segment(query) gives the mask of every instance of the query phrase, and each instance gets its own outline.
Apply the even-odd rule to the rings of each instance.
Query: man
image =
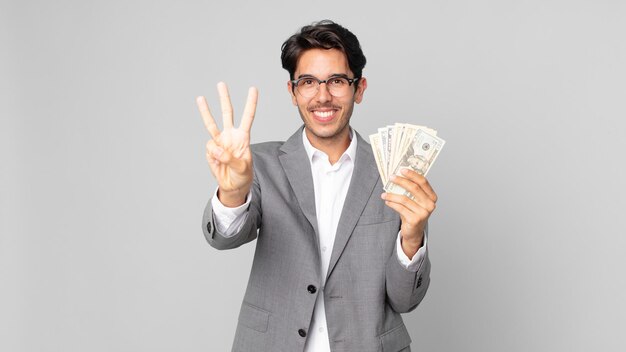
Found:
[[[223,116],[223,130],[219,131],[203,96],[197,102],[207,128],[212,137],[206,147],[206,157],[219,187],[205,210],[203,221],[204,233],[210,245],[218,249],[231,249],[257,238],[254,260],[236,331],[233,351],[410,351],[411,340],[399,313],[411,312],[420,302],[428,289],[430,266],[425,241],[427,219],[435,208],[437,196],[425,178],[410,170],[392,180],[412,193],[415,199],[393,194],[381,193],[382,187],[370,146],[349,125],[354,105],[362,101],[368,83],[361,73],[366,61],[356,36],[343,27],[330,21],[323,21],[302,28],[282,45],[282,64],[291,76],[287,87],[304,123],[286,142],[271,142],[249,146],[251,128],[257,100],[257,89],[250,88],[240,128],[233,127],[233,114],[227,89],[224,83],[217,84]]]

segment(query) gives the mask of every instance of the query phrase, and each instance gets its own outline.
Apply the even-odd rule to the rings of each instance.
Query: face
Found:
[[[306,128],[307,135],[312,144],[337,141],[341,143],[349,140],[349,122],[355,102],[360,103],[363,97],[363,93],[367,86],[366,78],[361,78],[358,82],[358,88],[354,90],[354,82],[350,89],[350,93],[339,98],[333,96],[329,93],[326,84],[320,84],[317,94],[311,98],[306,98],[293,91],[291,82],[287,83],[291,94],[293,103],[298,109]],[[338,49],[309,49],[300,56],[294,76],[294,80],[304,76],[311,76],[324,80],[334,75],[347,75],[350,79],[355,77],[351,71],[345,54]]]

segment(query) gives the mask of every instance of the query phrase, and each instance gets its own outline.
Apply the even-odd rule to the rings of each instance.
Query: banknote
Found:
[[[389,136],[387,128],[386,127],[384,128],[380,128],[378,129],[378,133],[380,140],[380,144],[381,166],[382,170],[381,175],[385,175],[386,177],[387,171],[388,159],[387,161],[388,154],[385,152],[388,150],[388,146]]]
[[[382,160],[383,149],[380,134],[373,134],[369,136],[371,146],[373,150],[374,156],[380,176],[384,183],[382,184],[386,184],[386,174],[383,168],[384,164]]]
[[[394,193],[405,194],[404,190],[400,187],[389,182],[389,176],[400,172],[400,167],[410,167],[425,175],[434,161],[445,142],[440,138],[437,137],[437,131],[426,126],[403,123],[396,123],[377,129],[378,132],[369,136],[370,141],[381,180],[386,190]],[[423,145],[421,149],[415,147],[416,143],[425,142],[434,149],[427,147],[425,151]]]
[[[389,172],[391,172],[391,165],[393,165],[393,161],[392,156],[393,158],[394,144],[396,139],[394,136],[396,132],[393,126],[386,126],[387,134],[387,143],[386,147],[384,151],[385,155],[385,159],[387,162],[387,164],[383,166],[385,167],[385,175],[389,175]]]
[[[445,143],[443,139],[427,132],[423,129],[418,129],[412,137],[409,142],[401,153],[397,164],[391,172],[386,176],[395,175],[401,175],[401,169],[411,169],[422,175],[426,176],[428,172],[436,160]],[[400,186],[392,182],[387,179],[384,189],[389,193],[402,194],[412,198],[414,197],[406,190]]]

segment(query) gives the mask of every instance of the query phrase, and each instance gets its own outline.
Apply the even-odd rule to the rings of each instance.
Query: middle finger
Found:
[[[228,88],[224,82],[218,82],[217,87],[222,111],[223,121],[223,129],[229,128],[233,128],[233,110],[229,94]]]

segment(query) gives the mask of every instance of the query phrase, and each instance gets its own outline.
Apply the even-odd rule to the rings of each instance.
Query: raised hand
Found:
[[[258,94],[257,88],[251,87],[249,91],[240,126],[235,129],[233,122],[233,111],[228,90],[226,83],[220,82],[217,86],[223,118],[223,130],[220,132],[207,104],[205,97],[201,96],[196,99],[197,104],[205,125],[212,138],[206,145],[206,157],[211,170],[217,180],[219,188],[218,197],[224,206],[235,207],[244,204],[246,196],[250,190],[253,180],[252,156],[250,149],[250,132],[256,109]]]

